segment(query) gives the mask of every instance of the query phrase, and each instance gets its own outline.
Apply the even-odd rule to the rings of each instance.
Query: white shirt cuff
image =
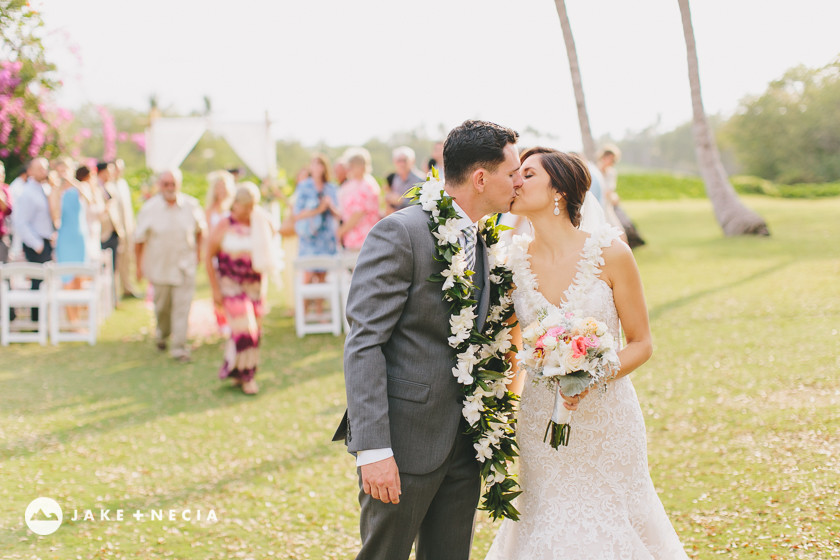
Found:
[[[362,450],[357,452],[356,465],[358,467],[386,459],[393,456],[393,452],[391,448],[380,448],[382,449]]]

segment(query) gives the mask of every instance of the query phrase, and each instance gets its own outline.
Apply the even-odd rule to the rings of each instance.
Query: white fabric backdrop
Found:
[[[147,166],[156,172],[178,167],[192,150],[203,134],[208,130],[223,137],[253,173],[262,179],[266,177],[275,177],[277,170],[275,144],[271,136],[269,122],[235,123],[215,123],[210,119],[202,117],[186,117],[182,118],[156,118],[146,132],[146,158]]]
[[[275,177],[277,172],[276,161],[276,150],[275,145],[270,135],[270,130],[266,123],[219,123],[212,126],[211,130],[224,138],[236,153],[256,176],[263,178],[268,176]]]

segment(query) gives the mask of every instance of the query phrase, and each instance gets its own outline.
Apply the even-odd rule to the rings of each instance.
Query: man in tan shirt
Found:
[[[190,306],[194,294],[196,269],[201,257],[202,236],[206,228],[205,218],[199,202],[193,197],[180,192],[182,176],[178,169],[159,173],[157,180],[159,192],[145,203],[138,214],[135,235],[135,247],[138,282],[146,275],[154,290],[154,304],[157,324],[156,341],[158,349],[165,350],[171,334],[171,354],[174,358],[185,362],[190,360],[190,352],[187,346],[187,331]]]

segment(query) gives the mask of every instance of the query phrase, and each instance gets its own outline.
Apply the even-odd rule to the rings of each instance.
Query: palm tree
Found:
[[[555,0],[556,9],[559,17],[569,63],[579,120],[583,145],[583,153],[587,160],[594,161],[596,153],[595,144],[592,134],[587,113],[582,83],[575,45],[564,0]]]
[[[715,216],[726,236],[743,235],[770,235],[765,221],[758,214],[743,205],[731,184],[721,161],[720,154],[706,116],[702,101],[699,74],[698,61],[689,4],[689,0],[678,0],[682,21],[687,50],[687,57],[693,114],[693,129],[699,168],[705,184],[706,193],[711,202]],[[556,0],[558,7],[562,0]]]

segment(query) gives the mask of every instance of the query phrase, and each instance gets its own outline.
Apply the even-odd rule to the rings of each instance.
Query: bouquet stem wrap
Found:
[[[556,449],[560,446],[567,446],[569,441],[570,427],[572,412],[563,406],[564,401],[558,388],[555,392],[555,400],[552,415],[545,432],[544,438],[544,442],[548,442],[552,448]]]

